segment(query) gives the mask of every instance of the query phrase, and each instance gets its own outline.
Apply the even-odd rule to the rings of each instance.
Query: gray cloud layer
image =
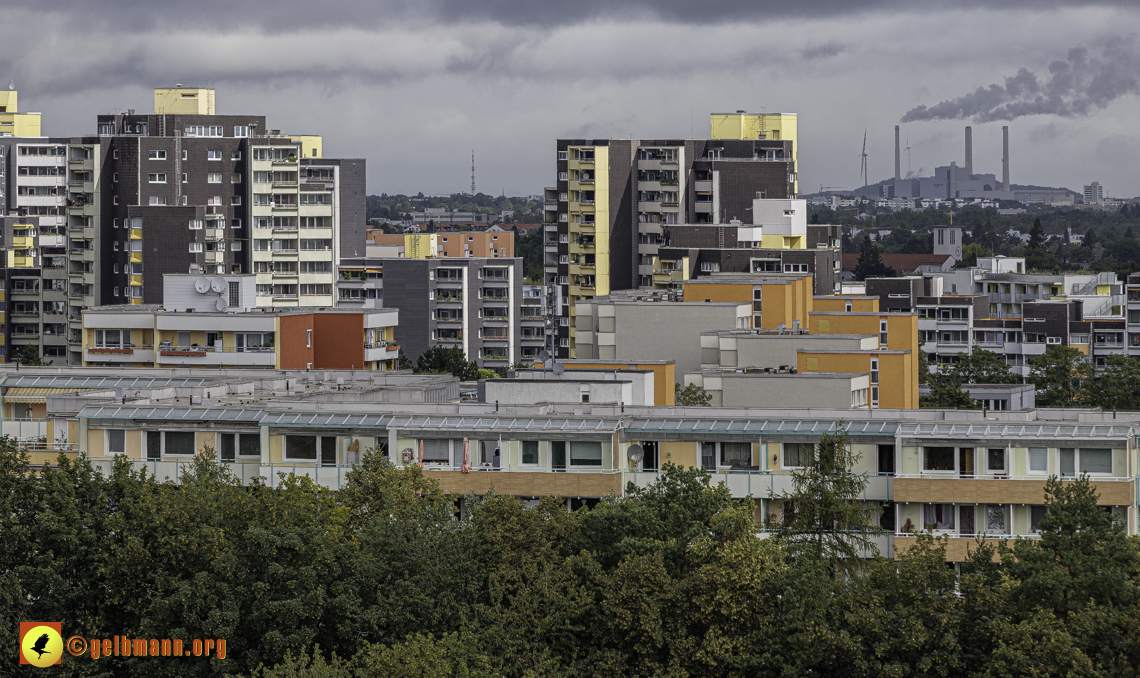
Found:
[[[1105,35],[1140,33],[1140,14],[1134,2],[984,1],[880,0],[806,0],[800,3],[657,0],[554,2],[511,0],[331,0],[323,4],[293,0],[246,2],[206,0],[183,6],[139,0],[49,0],[0,3],[0,87],[15,80],[22,109],[43,111],[45,134],[68,136],[94,133],[95,115],[125,108],[150,109],[151,87],[180,83],[216,86],[219,112],[265,114],[271,126],[294,133],[323,134],[329,157],[367,157],[369,191],[442,193],[469,187],[470,151],[476,149],[479,190],[531,195],[553,180],[555,138],[615,137],[668,138],[708,135],[708,112],[741,109],[797,112],[800,117],[800,176],[803,189],[856,184],[863,131],[867,128],[872,180],[893,168],[891,147],[898,111],[945,98],[1028,64],[1044,64],[1064,54],[1054,46],[1084,44],[1094,49],[1079,68],[1066,59],[1071,81],[1120,79],[1103,67],[1090,77],[1087,64],[1105,62]],[[1090,124],[1045,115],[1014,126],[1014,181],[1078,185],[1095,179],[1133,195],[1140,192],[1140,140],[1133,124],[1140,107],[1132,97],[1119,97]],[[946,164],[962,153],[958,123],[909,125],[914,168]],[[974,129],[979,167],[993,172],[1000,158],[1000,129],[978,124]],[[1035,87],[1063,91],[1057,75],[1044,74]],[[1093,113],[1112,97],[1087,95],[1085,108]],[[1116,155],[1087,153],[1109,138]]]
[[[419,20],[449,24],[488,20],[506,25],[563,26],[587,22],[603,17],[610,19],[645,18],[694,24],[707,24],[764,19],[837,17],[860,13],[905,11],[911,13],[949,9],[942,0],[800,0],[794,3],[783,0],[703,0],[626,0],[618,4],[610,0],[477,0],[332,0],[322,3],[288,0],[261,3],[226,0],[200,0],[174,9],[171,4],[149,0],[41,0],[33,4],[39,11],[68,15],[88,25],[92,23],[154,29],[172,25],[211,25],[224,32],[252,22],[264,29],[290,31],[300,26],[317,27],[342,26],[374,26],[394,21]],[[1112,7],[1134,7],[1132,0],[1003,0],[1001,7],[1006,10],[1024,8],[1040,11],[1087,6]],[[994,7],[992,0],[955,0],[953,10],[965,10]]]
[[[1066,59],[1054,61],[1048,65],[1049,76],[1043,80],[1023,66],[1014,76],[1006,77],[1004,85],[992,84],[988,87],[979,87],[975,92],[931,106],[920,105],[907,112],[901,122],[970,119],[976,122],[1010,121],[1027,115],[1055,115],[1067,118],[1081,117],[1105,108],[1119,97],[1140,92],[1140,82],[1137,78],[1137,67],[1140,63],[1134,39],[1115,38],[1107,41],[1099,58],[1090,58],[1088,49],[1081,47],[1070,49]]]

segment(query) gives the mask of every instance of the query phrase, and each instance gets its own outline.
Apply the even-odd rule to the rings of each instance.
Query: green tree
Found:
[[[1028,248],[1031,250],[1038,250],[1042,249],[1045,241],[1044,230],[1040,218],[1036,218],[1029,233]]]
[[[1027,380],[1036,386],[1035,401],[1039,407],[1070,407],[1084,404],[1087,394],[1084,383],[1092,374],[1092,369],[1086,356],[1072,346],[1050,346],[1043,354],[1030,359],[1031,370]]]
[[[396,368],[398,370],[413,370],[413,365],[411,361],[405,353],[403,348],[401,347],[398,353]]]
[[[829,561],[835,568],[855,566],[864,558],[879,555],[873,538],[880,530],[878,523],[881,508],[863,501],[867,474],[852,471],[862,455],[851,449],[850,440],[845,424],[840,421],[835,430],[822,435],[812,451],[801,450],[800,467],[792,473],[792,490],[770,496],[782,502],[781,518],[775,527],[779,538],[792,553]]]
[[[1133,356],[1111,355],[1106,357],[1105,366],[1095,377],[1086,381],[1086,389],[1089,393],[1090,404],[1105,410],[1120,410],[1133,411],[1140,410],[1140,358]]]
[[[859,248],[860,254],[854,272],[855,280],[864,280],[868,277],[890,277],[896,275],[894,270],[882,262],[878,247],[870,238],[869,234],[863,233]]]
[[[40,366],[49,365],[53,362],[50,360],[45,362],[40,356],[38,347],[34,345],[25,345],[16,355],[15,359],[18,363],[29,366]]]
[[[952,371],[960,378],[962,383],[973,384],[1021,384],[1021,377],[1013,372],[1003,356],[991,351],[974,346],[969,353],[959,356],[959,362],[952,367]]]
[[[930,390],[930,394],[920,396],[920,408],[951,409],[980,409],[981,405],[962,389],[963,380],[957,372],[951,369],[945,369],[940,371],[930,373],[926,383]]]
[[[457,347],[446,348],[442,346],[437,345],[427,348],[417,359],[415,373],[444,374],[450,374],[463,381],[473,381],[479,378],[479,367],[475,361],[467,359],[461,348]]]
[[[992,250],[979,242],[967,244],[963,248],[963,257],[959,264],[964,267],[971,267],[976,266],[979,257],[989,257],[993,256]]]
[[[705,407],[710,405],[712,396],[701,387],[694,384],[690,384],[682,388],[679,383],[675,383],[675,404],[678,406],[696,406]]]
[[[379,447],[370,447],[364,451],[360,464],[351,468],[346,474],[344,486],[337,495],[341,505],[348,511],[349,526],[360,527],[378,518],[387,519],[410,519],[423,516],[439,519],[440,514],[451,514],[451,500],[442,493],[438,480],[425,475],[422,469],[415,463],[399,467],[392,464]]]

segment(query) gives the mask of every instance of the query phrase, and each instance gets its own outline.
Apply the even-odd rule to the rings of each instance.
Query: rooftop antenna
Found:
[[[472,148],[471,173],[471,195],[474,196],[476,192],[475,173],[475,154]]]
[[[861,175],[863,182],[863,186],[869,185],[867,170],[867,164],[866,141],[867,131],[865,127],[862,152],[860,155],[861,159]]]

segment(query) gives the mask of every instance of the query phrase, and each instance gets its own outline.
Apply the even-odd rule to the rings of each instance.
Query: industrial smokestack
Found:
[[[1003,191],[1007,192],[1011,190],[1010,183],[1009,154],[1009,126],[1002,126],[1003,134]]]
[[[900,143],[900,128],[897,124],[895,127],[895,151],[894,155],[895,165],[895,179],[896,181],[901,179],[901,166]]]
[[[967,171],[967,175],[971,177],[973,176],[972,146],[972,130],[971,126],[965,126],[965,166]]]

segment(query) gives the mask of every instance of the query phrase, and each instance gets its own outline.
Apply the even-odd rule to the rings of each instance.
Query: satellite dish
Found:
[[[218,298],[215,303],[216,308],[218,311],[222,311],[226,309],[228,305],[227,301],[223,298]]]
[[[550,359],[551,357],[550,353],[547,350],[543,349],[537,354],[539,359],[544,362]]]
[[[208,279],[204,277],[199,277],[195,282],[195,288],[197,292],[205,294],[210,288],[210,283]]]
[[[211,282],[211,288],[213,292],[221,294],[226,291],[227,287],[227,282],[225,278],[221,277],[215,277]]]
[[[565,371],[565,366],[561,363],[555,362],[553,365],[552,370],[555,375],[562,375]]]
[[[638,465],[644,458],[644,450],[642,445],[636,443],[629,446],[627,453],[627,457],[631,465]]]

